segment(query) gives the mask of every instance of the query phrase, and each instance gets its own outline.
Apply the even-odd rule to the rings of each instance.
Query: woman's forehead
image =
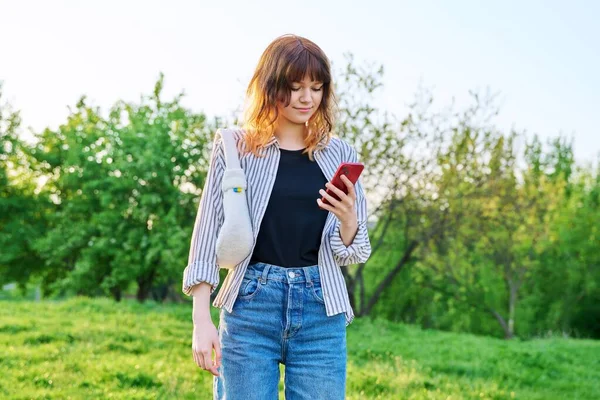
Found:
[[[320,80],[311,80],[310,77],[306,76],[302,81],[297,81],[299,80],[294,81],[294,83],[304,83],[309,84],[318,83],[322,83],[322,81]]]

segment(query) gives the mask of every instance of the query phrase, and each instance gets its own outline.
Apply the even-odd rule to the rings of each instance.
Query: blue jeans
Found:
[[[222,354],[222,363],[218,370],[221,376],[213,377],[213,399],[226,400],[277,400],[280,375],[279,363],[285,365],[284,383],[286,400],[316,400],[320,399],[341,400],[345,398],[347,352],[345,314],[341,313],[328,317],[326,313],[317,265],[305,267],[287,268],[265,263],[255,263],[248,266],[231,313],[222,308],[218,328]]]

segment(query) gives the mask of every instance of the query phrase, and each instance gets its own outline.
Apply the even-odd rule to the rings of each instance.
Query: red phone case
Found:
[[[338,168],[331,182],[336,187],[340,189],[347,194],[348,190],[345,183],[341,179],[341,175],[346,175],[353,184],[357,184],[356,183],[364,168],[364,164],[358,163],[342,162]],[[326,193],[330,195],[337,200],[341,200],[334,192],[327,188]],[[324,197],[322,197],[321,200],[324,204],[330,204],[328,200]]]

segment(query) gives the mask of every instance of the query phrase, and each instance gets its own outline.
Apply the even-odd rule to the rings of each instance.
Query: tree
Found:
[[[45,267],[42,261],[33,248],[35,240],[44,233],[45,227],[44,215],[42,206],[44,199],[36,195],[36,182],[32,174],[24,152],[26,147],[19,137],[21,120],[18,112],[13,110],[10,104],[3,101],[2,85],[0,83],[0,250],[0,284],[16,282],[23,292],[28,281]]]
[[[118,300],[131,284],[135,284],[138,300],[143,301],[153,293],[160,301],[169,293],[163,289],[180,281],[181,261],[185,258],[197,205],[193,204],[198,198],[198,188],[202,188],[207,166],[206,145],[211,142],[215,127],[210,125],[203,114],[194,114],[179,105],[182,94],[167,103],[160,98],[164,80],[161,74],[152,95],[142,97],[140,104],[117,102],[110,110],[108,117],[103,117],[99,110],[87,105],[85,97],[81,98],[66,122],[55,131],[47,129],[41,134],[34,155],[41,171],[51,177],[43,188],[53,197],[55,203],[48,234],[38,241],[38,252],[45,255],[54,272],[45,276],[48,290],[94,295],[106,293]]]

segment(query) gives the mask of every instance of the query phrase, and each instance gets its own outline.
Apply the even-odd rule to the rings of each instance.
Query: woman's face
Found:
[[[291,122],[297,124],[304,124],[318,109],[322,99],[323,93],[323,82],[311,81],[309,77],[305,77],[302,82],[292,82],[290,103],[286,108],[283,103],[279,101],[277,105],[280,115]]]

